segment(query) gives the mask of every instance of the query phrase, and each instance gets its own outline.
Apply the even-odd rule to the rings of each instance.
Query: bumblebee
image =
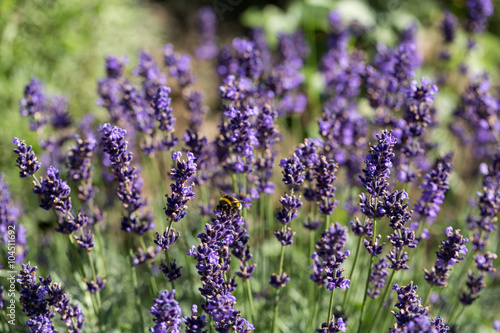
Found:
[[[217,206],[216,209],[221,211],[222,212],[233,214],[237,214],[240,215],[242,211],[242,206],[240,201],[234,197],[227,194],[223,192],[221,192],[221,197]]]

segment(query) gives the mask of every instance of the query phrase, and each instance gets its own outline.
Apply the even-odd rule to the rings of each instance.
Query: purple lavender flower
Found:
[[[447,45],[448,44],[453,42],[455,38],[455,34],[458,27],[458,21],[455,15],[453,15],[450,11],[446,10],[443,13],[443,19],[440,26],[443,35],[444,41]]]
[[[9,184],[4,181],[5,175],[0,172],[0,239],[7,247],[6,256],[9,256],[9,253],[15,252],[15,262],[18,264],[24,262],[25,255],[28,249],[26,242],[26,230],[22,225],[17,222],[20,215],[18,208],[14,205],[9,188]],[[15,251],[11,250],[15,247]]]
[[[314,166],[315,189],[317,201],[319,208],[319,213],[322,214],[331,215],[338,204],[338,200],[334,200],[336,187],[332,186],[337,178],[335,174],[337,170],[338,164],[331,160],[328,161],[325,156],[321,156]]]
[[[186,329],[186,333],[207,333],[207,330],[203,330],[207,325],[208,323],[205,315],[199,315],[197,309],[198,311],[198,307],[194,304],[192,307],[192,314],[190,317],[186,317],[185,319]]]
[[[282,180],[285,185],[292,186],[302,184],[305,178],[305,174],[304,173],[305,167],[296,155],[297,154],[293,154],[289,159],[282,159],[279,166],[282,168],[283,179]]]
[[[202,125],[204,116],[209,110],[207,106],[204,106],[204,102],[205,96],[203,92],[196,89],[189,89],[183,93],[183,98],[185,102],[186,107],[190,113],[189,122],[189,128],[194,131],[199,131]]]
[[[167,332],[180,333],[180,326],[183,321],[181,314],[182,310],[177,302],[174,298],[176,292],[174,288],[171,292],[167,290],[159,292],[159,297],[153,300],[155,304],[151,307],[149,312],[154,316],[153,322],[155,323],[155,327],[150,327],[149,332],[156,333]]]
[[[478,294],[486,287],[486,283],[484,282],[484,278],[488,272],[495,272],[496,270],[493,266],[493,260],[497,259],[497,255],[490,252],[488,252],[483,255],[479,253],[474,256],[475,261],[475,265],[479,272],[477,275],[474,275],[470,269],[468,272],[468,276],[466,282],[466,290],[462,292],[459,298],[460,302],[464,305],[471,305],[479,296]]]
[[[285,194],[285,196],[281,197],[280,202],[282,205],[282,209],[278,211],[276,218],[278,219],[278,221],[284,225],[288,224],[298,216],[298,209],[304,204],[300,200],[300,196],[298,197],[292,194],[292,195]]]
[[[46,210],[50,210],[53,209],[60,212],[65,215],[69,213],[72,207],[71,203],[71,199],[69,196],[71,190],[66,181],[64,181],[60,178],[58,170],[51,165],[47,170],[47,178],[43,179],[40,184],[36,184],[33,193],[34,193],[40,196],[40,207]]]
[[[97,91],[100,97],[97,101],[97,105],[103,106],[107,109],[111,117],[111,121],[114,122],[118,120],[123,115],[123,111],[120,102],[122,90],[122,84],[124,83],[123,74],[124,68],[129,59],[125,58],[121,60],[109,54],[106,58],[106,78],[99,80]]]
[[[447,266],[452,266],[464,259],[461,255],[465,255],[468,251],[465,245],[469,240],[461,235],[459,229],[455,230],[450,226],[444,232],[447,236],[447,240],[442,241],[438,252],[436,252],[437,258],[436,262],[431,271],[424,269],[425,275],[425,280],[432,285],[436,285],[442,287],[447,285],[448,271],[452,269]]]
[[[431,319],[429,315],[428,309],[424,307],[421,300],[416,292],[417,286],[414,286],[412,281],[411,283],[404,287],[400,287],[396,284],[394,284],[392,289],[396,291],[398,295],[398,303],[394,304],[399,311],[393,313],[397,321],[393,330],[390,330],[391,333],[402,332],[437,332],[432,329]]]
[[[86,291],[90,292],[90,293],[94,294],[101,290],[105,287],[106,283],[106,279],[103,279],[97,276],[96,281],[90,281],[84,280],[85,284],[86,282],[87,287]]]
[[[351,184],[358,180],[356,176],[361,172],[361,166],[365,155],[364,150],[366,146],[366,138],[368,131],[368,124],[365,118],[358,111],[357,104],[342,97],[328,100],[321,117],[318,121],[320,133],[324,140],[324,154],[329,158],[333,158],[340,166],[345,168],[348,174],[347,179]]]
[[[436,160],[434,165],[430,172],[425,175],[425,182],[419,187],[423,189],[421,198],[415,205],[414,211],[427,221],[431,223],[433,222],[440,210],[440,206],[443,202],[447,189],[449,188],[447,180],[452,169],[451,162],[451,154],[448,154],[443,157]]]
[[[394,156],[393,147],[397,140],[390,131],[384,130],[381,134],[376,136],[379,144],[370,146],[370,153],[367,155],[365,160],[366,168],[362,170],[364,176],[359,176],[367,192],[374,198],[383,197],[389,184],[387,180],[390,175],[390,169],[393,165],[391,160]]]
[[[256,158],[256,162],[255,164],[258,175],[256,180],[257,184],[257,190],[261,193],[271,194],[274,193],[275,184],[270,181],[273,173],[272,172],[276,158],[276,143],[280,141],[280,133],[275,123],[274,123],[277,118],[277,112],[268,104],[264,104],[259,110],[256,121],[256,131],[255,135],[258,142],[258,148],[260,148],[261,152]]]
[[[220,212],[216,212],[216,218],[212,219],[212,224],[205,224],[205,231],[198,236],[201,242],[197,247],[194,246],[189,250],[188,255],[192,255],[197,262],[198,273],[201,277],[202,286],[200,289],[201,294],[206,298],[206,302],[201,307],[214,319],[216,330],[221,331],[229,330],[229,327],[235,327],[235,331],[240,332],[244,332],[254,329],[253,325],[241,317],[241,313],[235,309],[236,299],[230,294],[234,290],[231,281],[227,281],[225,277],[230,267],[231,260],[229,248],[240,247],[239,243],[247,239],[246,231],[243,227],[245,222],[238,214],[223,214]]]
[[[485,74],[474,79],[462,94],[460,103],[454,112],[454,116],[457,118],[450,126],[453,133],[458,137],[462,144],[474,147],[473,152],[476,157],[481,158],[486,156],[490,156],[496,153],[498,146],[498,141],[496,138],[496,132],[498,132],[500,121],[498,117],[498,111],[499,105],[490,92],[491,83],[488,75]]]
[[[133,257],[131,258],[131,262],[133,266],[135,266],[150,262],[152,262],[160,251],[160,249],[161,248],[157,247],[150,246],[145,249],[141,247],[139,247],[137,253],[134,253]]]
[[[153,228],[152,217],[148,214],[141,213],[140,215],[134,214],[146,205],[146,201],[141,198],[141,188],[143,182],[138,170],[131,165],[133,157],[132,153],[127,151],[128,143],[125,139],[126,131],[118,127],[108,124],[104,124],[101,130],[101,143],[103,151],[108,154],[110,159],[112,172],[119,184],[116,194],[122,203],[123,207],[127,210],[128,214],[122,218],[122,230],[129,232],[133,231],[141,236],[148,230]]]
[[[159,127],[160,131],[164,132],[164,138],[161,142],[161,148],[166,148],[170,150],[178,143],[178,138],[175,137],[173,133],[174,131],[174,126],[176,122],[176,119],[173,115],[173,110],[171,106],[171,98],[169,97],[171,89],[165,86],[160,86],[157,90],[153,98],[151,103],[154,108],[155,112],[155,118],[159,123]]]
[[[372,272],[369,278],[370,284],[374,285],[372,289],[368,288],[366,293],[374,299],[378,298],[381,290],[385,285],[386,281],[385,280],[389,273],[387,272],[388,264],[385,258],[380,258],[378,263],[374,263],[372,267]]]
[[[337,221],[335,224],[331,224],[328,229],[322,233],[320,241],[315,244],[316,252],[312,253],[313,265],[309,267],[314,271],[309,277],[317,284],[320,285],[326,285],[327,289],[332,290],[335,288],[340,288],[344,290],[350,287],[350,280],[342,275],[344,269],[339,266],[345,262],[345,261],[350,254],[350,251],[344,249],[347,239],[347,227],[341,227]]]
[[[217,20],[214,9],[210,6],[205,6],[198,9],[197,14],[198,25],[197,26],[198,33],[200,34],[200,45],[195,49],[195,54],[198,59],[212,59],[216,57],[218,52],[218,48],[216,42],[216,32]]]
[[[30,263],[22,265],[22,269],[18,275],[18,281],[21,286],[19,299],[25,313],[30,318],[26,325],[31,328],[31,332],[41,332],[40,329],[44,329],[48,332],[54,332],[51,320],[57,313],[61,316],[61,320],[65,323],[69,331],[77,333],[82,331],[85,320],[82,315],[77,303],[75,306],[71,306],[68,293],[64,293],[64,290],[59,283],[53,283],[50,276],[46,279],[39,277],[39,283],[36,282],[36,276],[37,266],[31,267]]]
[[[493,15],[493,4],[491,0],[467,0],[466,6],[467,8],[467,17],[466,30],[470,32],[476,33],[480,33],[485,31],[487,27],[489,17]]]
[[[163,50],[164,56],[164,64],[168,67],[169,71],[169,75],[177,79],[179,86],[183,89],[188,86],[194,83],[196,79],[195,78],[191,71],[191,57],[187,54],[178,54],[174,52],[174,48],[172,44],[165,45]]]
[[[167,218],[171,218],[174,222],[178,222],[186,216],[187,212],[187,207],[186,205],[188,201],[194,198],[194,193],[192,190],[192,186],[185,186],[185,184],[190,178],[196,174],[197,166],[195,162],[195,156],[191,153],[187,151],[187,156],[188,160],[186,161],[181,160],[182,154],[181,152],[172,153],[172,160],[176,161],[176,167],[172,169],[170,175],[173,180],[175,180],[175,184],[171,184],[172,194],[171,196],[166,195],[167,199],[167,203],[165,209],[165,214]]]
[[[255,134],[255,128],[252,128],[251,117],[256,115],[256,109],[252,107],[238,107],[233,104],[228,107],[224,107],[224,114],[229,120],[229,122],[223,122],[219,127],[221,145],[231,150],[231,154],[227,156],[223,162],[223,166],[225,169],[235,173],[247,173],[253,171],[255,161],[254,152],[254,146],[258,144]]]
[[[134,75],[138,75],[143,78],[142,85],[144,96],[146,102],[151,102],[154,96],[161,85],[165,85],[167,82],[165,75],[161,71],[151,54],[143,50],[141,50],[139,54],[139,58],[137,68],[133,72]]]
[[[335,320],[335,316],[334,315],[328,324],[324,322],[321,324],[321,328],[317,329],[316,328],[316,332],[325,333],[329,333],[346,332],[347,328],[347,326],[341,317],[337,318],[337,320]]]
[[[24,98],[20,100],[20,111],[22,116],[30,116],[30,129],[34,131],[39,129],[44,126],[47,121],[47,116],[44,112],[46,108],[46,97],[44,89],[42,82],[39,81],[32,77],[29,83],[26,85],[24,93]]]
[[[14,136],[12,143],[18,147],[12,151],[18,155],[16,161],[16,165],[20,170],[19,174],[21,178],[30,177],[40,169],[41,165],[37,157],[33,151],[32,153],[32,146],[27,146],[24,140],[21,140]]]
[[[48,110],[50,118],[50,122],[54,128],[54,129],[58,130],[70,127],[72,124],[72,119],[70,114],[68,110],[68,103],[67,99],[61,96],[54,96],[50,101],[48,106]]]
[[[290,280],[290,278],[286,272],[283,272],[280,277],[278,274],[274,273],[272,273],[269,283],[272,287],[276,289],[285,287]]]
[[[500,152],[492,157],[491,165],[484,163],[480,165],[480,171],[483,175],[483,184],[482,191],[478,193],[478,199],[477,206],[479,210],[479,217],[472,213],[467,219],[467,227],[471,230],[473,234],[471,238],[474,250],[479,251],[483,251],[488,242],[489,234],[493,231],[497,229],[497,215],[500,209]]]

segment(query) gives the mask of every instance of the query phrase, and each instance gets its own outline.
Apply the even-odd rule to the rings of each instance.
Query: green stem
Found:
[[[311,293],[309,294],[312,296],[312,300],[309,301],[309,304],[312,304],[313,306],[309,320],[308,328],[310,328],[307,330],[312,332],[314,328],[313,327],[316,316],[318,302],[314,300],[318,299],[316,294],[317,294],[316,290],[318,290],[318,288],[313,288]],[[310,281],[310,284],[314,285],[312,286],[314,287],[315,285],[316,284],[312,281]]]
[[[432,286],[431,284],[426,295],[425,300],[423,304],[424,307],[427,306],[429,299],[431,293],[433,288],[433,284]]]
[[[278,313],[278,293],[280,288],[276,288],[275,296],[274,298],[273,319],[272,324],[272,328],[271,332],[273,333],[275,332],[277,315]],[[286,247],[282,245],[281,253],[280,258],[280,262],[278,278],[281,278],[283,270],[284,252],[285,248]],[[282,232],[284,232],[284,225],[282,228]]]
[[[381,303],[376,312],[375,316],[373,317],[374,319],[368,332],[371,332],[374,326],[376,320],[378,320],[378,316],[380,312],[383,307],[383,304],[389,291],[392,287],[391,288],[392,283],[396,270],[393,269],[388,282],[385,287],[385,289],[382,297],[380,301]]]
[[[353,279],[354,273],[358,259],[361,248],[362,238],[363,237],[359,236],[358,239],[357,249],[356,252],[351,270],[350,274],[349,275],[350,278]],[[348,288],[346,292],[345,294],[344,292],[344,298],[342,304],[342,308],[345,312],[346,306],[347,304],[346,303],[350,292],[350,288]]]
[[[331,292],[330,301],[329,309],[328,314],[328,316],[326,322],[328,324],[330,322],[333,308],[333,300],[334,292],[335,288],[333,288]]]
[[[374,259],[375,256],[372,255],[370,259],[370,264],[366,281],[363,299],[360,322],[358,329],[358,333],[361,332],[361,329],[363,325],[366,306],[367,300],[367,293],[369,285],[370,280],[370,276],[372,271]],[[372,244],[375,244],[376,234],[377,221],[375,219],[373,222],[373,227]],[[375,211],[376,209],[377,203],[376,205],[375,203]]]
[[[150,286],[151,288],[150,289],[152,298],[153,298],[157,295],[158,291],[155,277],[153,274],[150,274]],[[147,250],[143,237],[139,237],[142,248],[146,251],[148,251]],[[147,264],[149,271],[151,273],[151,263],[149,262]]]
[[[249,320],[252,324],[253,323],[254,311],[253,299],[252,295],[252,291],[250,281],[250,279],[245,280],[247,288],[247,292],[248,298],[247,296],[249,307]]]
[[[463,313],[465,309],[465,306],[463,305],[462,304],[461,309],[459,312],[457,310],[457,315],[453,316],[454,317],[453,320],[450,318],[449,324],[455,324],[455,325],[458,331],[460,325],[457,323],[461,321],[459,320],[462,316]]]
[[[132,240],[130,236],[129,238],[129,253],[131,269],[131,273],[132,283],[134,288],[135,294],[135,301],[136,311],[138,312],[140,321],[140,331],[143,331],[145,326],[144,318],[142,312],[141,300],[142,296],[139,290],[136,270],[135,266],[132,263],[133,255],[132,244]]]
[[[168,251],[170,250],[165,250],[167,251],[164,251],[166,263],[167,269],[170,273],[170,267],[171,269],[170,263]],[[174,220],[170,219],[169,224],[167,228],[167,237],[169,236],[171,229],[173,221]],[[173,289],[175,289],[175,282],[173,281],[171,282],[172,288]]]
[[[235,173],[232,173],[231,177],[232,177],[233,192],[234,192],[237,197],[239,193],[238,184],[237,178]]]

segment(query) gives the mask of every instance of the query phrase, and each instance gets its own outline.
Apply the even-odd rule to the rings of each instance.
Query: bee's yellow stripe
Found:
[[[220,201],[224,201],[227,202],[231,207],[231,201],[229,199],[222,197],[221,196]]]

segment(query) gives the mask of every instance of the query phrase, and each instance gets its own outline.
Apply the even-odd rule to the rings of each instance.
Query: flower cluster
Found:
[[[72,306],[68,297],[68,293],[64,293],[64,290],[59,283],[53,283],[50,276],[46,279],[40,276],[37,284],[36,277],[37,266],[32,267],[29,263],[24,265],[18,275],[18,281],[21,287],[19,300],[22,306],[22,310],[28,317],[27,325],[30,329],[30,332],[56,332],[52,323],[52,319],[57,313],[61,316],[61,320],[65,323],[69,331],[77,333],[82,332],[85,320],[80,309],[77,304]]]
[[[388,332],[394,333],[403,332],[421,332],[444,333],[450,329],[446,327],[439,316],[434,319],[431,318],[427,307],[423,307],[421,300],[416,292],[417,287],[412,282],[404,287],[399,287],[396,283],[392,289],[396,291],[398,302],[394,306],[400,311],[396,312],[392,311],[397,321],[394,326],[395,327]]]
[[[226,280],[226,275],[230,268],[231,261],[230,248],[233,248],[233,253],[243,253],[246,251],[241,251],[241,245],[245,245],[248,239],[246,231],[243,227],[245,221],[237,214],[229,214],[222,212],[216,212],[216,218],[212,219],[212,224],[205,224],[205,231],[198,236],[201,242],[197,247],[193,246],[188,252],[197,262],[196,267],[201,278],[202,286],[200,289],[201,294],[205,297],[206,301],[202,306],[203,310],[212,317],[215,323],[215,327],[217,331],[224,332],[231,328],[238,332],[242,333],[254,329],[254,326],[242,317],[240,311],[235,309],[236,302],[236,298],[230,294],[235,290],[234,279]]]
[[[17,154],[16,165],[20,170],[19,174],[21,178],[33,176],[40,168],[41,164],[38,159],[34,152],[32,152],[32,145],[27,146],[24,140],[21,140],[16,137],[14,137],[12,143],[18,147],[13,152]]]
[[[436,262],[431,271],[424,269],[425,275],[425,280],[432,285],[436,285],[442,287],[447,285],[446,281],[449,275],[448,272],[451,268],[448,266],[452,266],[464,259],[461,255],[465,255],[468,251],[465,245],[469,240],[461,235],[459,229],[455,230],[455,232],[451,226],[445,229],[445,233],[448,239],[442,240],[438,252],[436,252],[437,258]]]
[[[194,193],[192,190],[192,186],[186,186],[186,183],[196,174],[197,166],[195,162],[195,156],[191,153],[187,151],[187,161],[181,160],[182,154],[181,152],[172,153],[172,159],[176,164],[175,168],[171,169],[170,177],[176,182],[171,184],[172,195],[170,196],[166,195],[167,199],[167,203],[165,209],[165,214],[167,218],[171,219],[175,222],[178,222],[186,216],[187,212],[187,207],[186,205],[188,201],[194,198]]]
[[[476,267],[479,272],[476,277],[471,270],[469,270],[466,282],[466,290],[462,292],[459,298],[460,302],[465,305],[470,305],[480,296],[478,295],[486,286],[484,279],[488,272],[495,272],[496,270],[493,266],[493,260],[497,259],[497,255],[491,252],[487,252],[483,255],[479,253],[474,256],[475,262]]]
[[[472,214],[467,218],[467,226],[472,232],[471,238],[473,249],[477,251],[483,251],[487,245],[490,233],[498,228],[496,224],[498,220],[497,215],[500,209],[500,151],[492,157],[491,164],[484,163],[480,165],[480,171],[483,176],[482,192],[478,192],[478,197],[477,207],[479,210],[479,216]]]
[[[431,223],[435,220],[440,210],[440,206],[445,198],[445,194],[449,187],[448,180],[449,175],[452,169],[451,160],[451,154],[448,154],[443,157],[436,159],[433,167],[424,177],[426,181],[419,187],[423,189],[421,199],[415,204],[414,211],[422,218]]]
[[[393,147],[397,140],[390,131],[384,130],[382,133],[377,135],[378,145],[370,145],[370,153],[366,157],[365,161],[366,167],[362,171],[364,175],[359,177],[368,193],[375,199],[376,198],[383,197],[389,184],[387,180],[390,176],[390,169],[393,165],[391,160],[394,156]],[[366,214],[363,210],[367,210],[362,208],[362,211]],[[366,204],[372,204],[370,202]]]
[[[320,329],[316,329],[316,332],[323,333],[329,333],[346,332],[347,328],[347,326],[343,319],[339,317],[336,321],[334,316],[333,316],[329,323],[323,322]]]
[[[44,126],[47,121],[47,116],[44,112],[46,105],[46,97],[43,85],[41,82],[32,77],[28,85],[26,85],[24,93],[24,98],[20,100],[20,111],[22,116],[30,116],[30,129],[35,131]]]
[[[314,271],[310,276],[312,281],[319,285],[326,285],[326,288],[331,291],[335,288],[345,289],[350,287],[350,280],[342,274],[344,269],[340,267],[345,261],[350,254],[350,250],[344,250],[347,239],[347,227],[341,227],[339,223],[337,222],[329,226],[329,228],[322,233],[321,238],[315,245],[316,251],[312,254],[313,264],[310,268]]]
[[[78,136],[75,136],[76,146],[71,146],[67,154],[67,165],[69,169],[69,177],[76,183],[81,183],[78,187],[79,192],[78,196],[82,201],[90,204],[93,202],[93,198],[98,190],[93,186],[92,181],[93,169],[91,161],[96,147],[96,140],[91,134],[88,137],[84,139]]]
[[[461,96],[461,101],[454,112],[455,121],[450,124],[450,129],[459,139],[463,145],[475,147],[472,151],[476,157],[481,158],[495,154],[498,147],[498,141],[496,137],[500,123],[497,112],[499,105],[497,100],[490,94],[491,83],[488,75],[484,74],[472,80]]]
[[[152,99],[151,105],[153,106],[154,110],[154,115],[156,120],[159,124],[158,129],[164,133],[164,137],[158,145],[159,146],[155,148],[159,150],[166,149],[172,149],[178,142],[178,138],[175,137],[173,133],[176,120],[173,114],[173,110],[171,106],[171,100],[170,96],[171,89],[165,86],[160,86],[155,93]]]
[[[19,264],[23,262],[28,248],[26,244],[26,229],[18,221],[20,214],[19,209],[14,205],[9,188],[9,184],[4,180],[5,176],[3,173],[0,173],[0,239],[7,247],[6,256],[14,255],[15,262]]]
[[[488,22],[489,17],[493,15],[493,4],[491,0],[467,0],[466,7],[467,5],[467,15],[466,30],[470,32],[476,33],[480,33],[486,30]]]
[[[200,37],[200,45],[195,49],[195,54],[198,59],[212,59],[216,57],[218,52],[218,48],[215,42],[216,37],[216,33],[217,19],[213,8],[209,6],[205,6],[200,8],[197,12],[198,26],[197,26]]]
[[[108,153],[111,164],[111,170],[119,184],[116,193],[123,206],[128,214],[122,216],[121,229],[127,232],[133,232],[139,235],[143,234],[154,227],[151,216],[139,210],[146,205],[145,199],[141,198],[141,188],[143,182],[138,170],[131,165],[133,157],[132,153],[127,151],[129,141],[125,140],[126,130],[109,124],[104,124],[101,130],[101,144],[103,152]]]
[[[128,61],[127,57],[120,60],[114,56],[108,55],[105,62],[106,78],[99,80],[97,91],[100,97],[97,101],[97,104],[106,108],[110,115],[112,122],[115,122],[124,116],[123,112],[123,107],[121,103],[122,86],[124,82],[123,74],[125,66]]]
[[[159,292],[159,297],[153,300],[155,304],[151,307],[149,312],[155,317],[152,322],[156,323],[154,327],[150,327],[149,332],[155,333],[164,332],[180,333],[180,326],[183,321],[181,314],[182,310],[177,302],[174,298],[176,292],[174,288],[171,292],[167,290]]]
[[[386,282],[385,279],[388,275],[387,269],[389,265],[385,257],[380,258],[378,263],[373,264],[371,273],[369,279],[370,284],[373,285],[373,289],[367,288],[367,294],[374,299],[378,298],[381,290],[385,285]]]

